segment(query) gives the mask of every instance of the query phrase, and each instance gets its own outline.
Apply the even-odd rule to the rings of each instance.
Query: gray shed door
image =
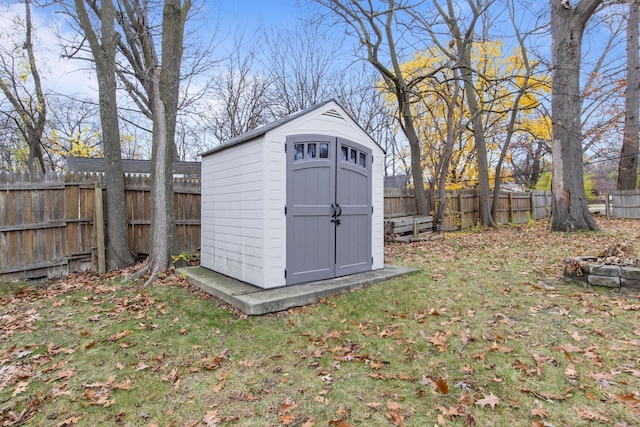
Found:
[[[287,285],[331,278],[371,270],[371,216],[372,212],[371,191],[371,169],[372,153],[370,149],[349,140],[323,135],[299,135],[287,137]]]

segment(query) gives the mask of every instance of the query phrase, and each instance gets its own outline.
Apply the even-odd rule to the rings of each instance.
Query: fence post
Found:
[[[511,224],[514,222],[514,216],[513,197],[513,193],[509,191],[508,196],[509,213],[508,216],[508,223]]]
[[[97,245],[97,256],[98,272],[102,273],[106,272],[105,251],[104,224],[103,199],[102,188],[101,182],[95,182],[95,188],[94,225],[96,229]]]
[[[605,213],[606,217],[610,217],[610,203],[609,199],[610,195],[607,193],[605,196]]]
[[[466,218],[463,209],[463,205],[462,190],[458,190],[458,207],[460,214],[460,230],[464,230],[464,223]]]
[[[530,214],[534,221],[538,219],[536,218],[535,205],[535,199],[534,192],[532,191],[529,192],[530,198],[529,197],[530,209]]]

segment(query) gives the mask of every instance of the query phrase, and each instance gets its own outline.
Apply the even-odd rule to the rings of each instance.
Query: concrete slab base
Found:
[[[304,306],[318,301],[323,298],[340,293],[345,293],[351,290],[385,281],[395,277],[420,270],[414,268],[392,265],[386,265],[383,269],[326,280],[272,289],[263,289],[215,272],[200,266],[182,268],[177,271],[185,274],[190,283],[196,286],[213,296],[235,307],[248,315],[257,315],[285,310],[294,307]]]

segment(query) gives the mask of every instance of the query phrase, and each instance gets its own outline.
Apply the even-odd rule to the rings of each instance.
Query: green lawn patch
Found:
[[[1,425],[68,426],[120,425],[125,426],[437,426],[545,426],[640,425],[640,299],[637,293],[590,287],[563,279],[563,257],[596,254],[614,244],[630,243],[640,251],[638,221],[600,219],[602,233],[553,233],[543,224],[448,234],[440,241],[387,245],[385,261],[419,267],[421,272],[277,314],[249,318],[194,288],[178,277],[168,276],[151,287],[123,281],[119,274],[103,276],[81,275],[33,286],[2,284],[0,295],[0,417]]]

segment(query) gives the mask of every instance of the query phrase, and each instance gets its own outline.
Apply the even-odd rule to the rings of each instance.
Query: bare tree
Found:
[[[581,0],[574,5],[568,0],[550,0],[551,8],[552,52],[552,134],[553,177],[552,182],[553,196],[551,229],[558,231],[568,231],[582,229],[599,229],[590,213],[588,208],[583,181],[582,152],[580,71],[583,34],[588,21],[603,0]]]
[[[640,0],[630,0],[627,27],[627,80],[625,102],[625,119],[623,140],[619,162],[617,186],[618,190],[631,190],[635,189],[638,173],[638,155],[640,132],[639,112],[640,106],[640,65],[638,54],[640,47],[639,40]]]
[[[272,114],[273,118],[279,118],[335,97],[335,90],[336,82],[340,77],[336,71],[336,53],[329,43],[325,42],[327,36],[321,33],[319,23],[309,22],[299,23],[293,29],[285,28],[265,36],[268,51],[266,57],[270,74],[271,88],[270,93]]]
[[[212,101],[209,106],[211,113],[206,118],[210,131],[219,142],[225,142],[232,138],[255,128],[265,123],[270,119],[271,101],[268,92],[270,88],[270,80],[261,73],[257,66],[257,52],[258,46],[247,46],[243,44],[243,36],[236,39],[231,53],[225,62],[225,69],[212,84],[211,89]]]
[[[429,211],[424,184],[423,168],[421,162],[421,144],[415,126],[415,118],[412,112],[411,104],[414,100],[413,90],[416,84],[427,78],[431,78],[434,70],[424,70],[422,74],[408,77],[403,74],[396,26],[398,14],[410,7],[403,3],[397,3],[393,0],[385,0],[384,7],[379,10],[375,8],[372,2],[362,2],[355,0],[314,0],[319,4],[329,10],[335,19],[348,28],[357,39],[364,50],[364,57],[374,68],[378,72],[386,90],[394,96],[397,104],[397,119],[408,141],[411,151],[411,168],[418,215],[428,215]]]
[[[90,47],[95,66],[98,83],[101,127],[106,168],[105,179],[107,203],[107,265],[109,269],[117,269],[132,265],[133,259],[130,250],[128,238],[128,222],[125,204],[124,177],[121,154],[117,99],[116,94],[116,48],[119,38],[118,34],[115,30],[115,8],[112,0],[103,0],[98,7],[94,2],[86,0],[74,0],[75,8],[75,16]],[[99,17],[100,28],[95,28],[96,17]],[[93,19],[88,11],[93,10],[95,14]],[[95,7],[87,10],[87,5]]]
[[[25,20],[24,24],[25,38],[21,45],[16,45],[10,50],[4,49],[0,50],[0,88],[12,108],[0,110],[15,126],[29,150],[27,164],[29,171],[33,174],[44,174],[46,169],[43,154],[42,139],[45,128],[47,112],[47,106],[40,75],[35,58],[33,42],[33,29],[31,15],[31,0],[25,0]]]

